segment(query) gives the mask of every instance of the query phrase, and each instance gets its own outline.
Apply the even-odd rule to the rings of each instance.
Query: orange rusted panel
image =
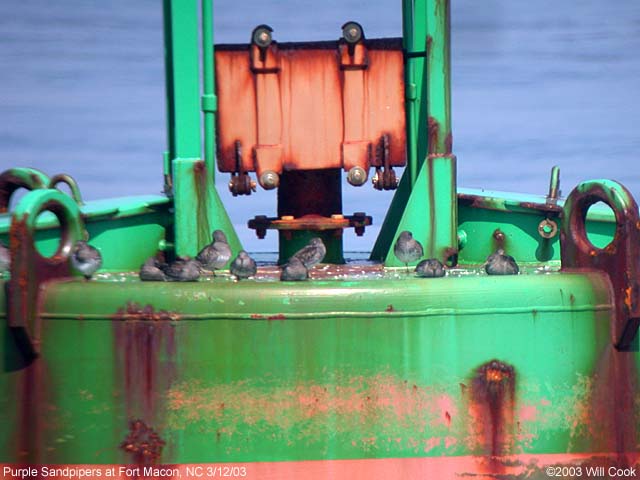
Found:
[[[240,142],[242,151],[241,168],[246,171],[273,170],[280,174],[283,170],[307,170],[337,168],[348,169],[357,165],[365,167],[381,165],[380,150],[382,135],[387,135],[390,143],[389,165],[404,166],[406,151],[403,69],[403,58],[400,39],[386,40],[366,40],[349,51],[345,43],[329,42],[271,44],[261,57],[258,47],[243,45],[217,45],[215,55],[218,107],[217,145],[219,169],[224,172],[236,171],[236,141]]]

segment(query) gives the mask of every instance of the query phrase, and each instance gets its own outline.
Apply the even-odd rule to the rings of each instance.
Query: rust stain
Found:
[[[16,457],[19,461],[36,464],[44,462],[45,455],[52,450],[51,432],[57,427],[56,420],[56,408],[51,402],[51,393],[49,376],[46,365],[42,359],[37,359],[20,372],[19,400],[15,402],[18,421],[16,425],[15,440]]]
[[[452,133],[448,133],[446,137],[445,138],[445,154],[448,154],[452,153],[453,142],[453,138]]]
[[[471,382],[471,404],[470,413],[472,418],[471,427],[485,455],[495,457],[509,454],[513,442],[516,372],[512,366],[498,360],[494,359],[477,368]]]
[[[594,373],[592,388],[590,392],[590,404],[585,416],[585,422],[592,440],[591,448],[595,451],[605,451],[617,454],[619,462],[626,463],[630,460],[629,456],[637,452],[638,425],[640,421],[640,412],[637,407],[640,403],[640,398],[637,394],[638,390],[638,371],[632,354],[618,352],[610,344],[599,360]]]
[[[390,304],[386,307],[385,311],[390,313],[395,311],[395,310],[392,304]]]
[[[133,454],[133,461],[143,463],[158,460],[161,450],[157,431],[157,425],[164,426],[164,421],[159,415],[163,411],[165,394],[177,376],[176,365],[176,354],[175,323],[166,320],[177,319],[169,312],[155,312],[150,306],[142,307],[130,301],[126,307],[122,308],[112,317],[114,358],[116,359],[116,385],[120,387],[115,393],[116,397],[122,397],[124,401],[124,414],[128,420],[129,434],[121,446],[123,450]],[[152,429],[150,425],[156,426]]]
[[[197,227],[198,247],[208,244],[210,240],[211,230],[209,223],[208,206],[208,198],[207,194],[208,190],[207,185],[211,181],[208,177],[208,172],[204,161],[196,161],[194,167],[194,187],[196,194],[196,209]]]
[[[120,449],[131,455],[133,463],[145,465],[152,464],[156,464],[161,457],[162,452],[165,442],[155,430],[147,425],[140,419],[130,421],[128,434],[120,445]]]
[[[429,116],[428,119],[428,154],[436,154],[438,147],[439,131],[440,127],[439,123],[435,117]]]
[[[156,311],[152,305],[148,304],[143,306],[135,302],[127,302],[126,306],[119,308],[115,314],[111,318],[112,320],[121,321],[129,321],[133,320],[142,321],[176,321],[180,320],[180,314],[165,310],[160,310]]]
[[[403,56],[400,42],[382,42],[365,40],[356,50],[366,49],[366,64],[363,69],[346,71],[340,68],[339,42],[321,42],[298,44],[274,43],[269,51],[273,68],[268,72],[250,69],[252,51],[245,45],[225,45],[215,49],[215,62],[219,111],[217,125],[219,151],[218,164],[221,171],[232,172],[236,169],[235,142],[239,141],[249,151],[256,151],[255,161],[249,154],[243,158],[241,167],[247,172],[274,169],[278,174],[283,170],[303,170],[347,168],[353,160],[349,155],[343,159],[343,144],[347,144],[347,153],[352,149],[349,145],[360,145],[357,162],[372,163],[366,144],[375,144],[383,134],[388,134],[394,146],[391,150],[390,165],[397,166],[405,165],[406,147],[403,69]]]
[[[506,239],[506,235],[499,229],[497,229],[493,232],[492,239],[493,237],[494,248],[493,252],[499,249],[505,249]]]

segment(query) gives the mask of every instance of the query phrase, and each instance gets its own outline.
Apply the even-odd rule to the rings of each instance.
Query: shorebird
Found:
[[[519,268],[514,258],[510,255],[506,255],[503,249],[498,249],[496,252],[490,255],[485,263],[485,270],[488,275],[514,275],[519,273]]]
[[[403,263],[404,263],[408,272],[408,264],[418,260],[423,256],[423,248],[419,241],[414,239],[411,232],[407,231],[402,231],[399,236],[394,246],[394,255]]]
[[[74,268],[83,274],[88,281],[94,273],[102,266],[102,258],[100,252],[83,240],[79,240],[74,245],[71,257],[71,263]]]
[[[416,267],[415,270],[417,276],[427,278],[434,278],[441,277],[445,276],[445,269],[443,264],[437,259],[432,258],[421,261]]]
[[[179,257],[179,258],[164,268],[164,273],[168,281],[186,282],[197,281],[200,276],[200,263],[194,259],[187,257]]]
[[[299,259],[307,270],[309,270],[323,260],[326,254],[326,248],[320,237],[313,237],[307,245],[295,253],[292,257]]]
[[[250,257],[246,251],[241,250],[238,255],[233,261],[230,266],[230,270],[231,274],[235,276],[239,280],[248,278],[256,274],[257,270],[257,266],[255,261]]]
[[[166,281],[167,278],[163,270],[168,267],[165,263],[161,262],[155,257],[149,257],[141,267],[139,274],[140,280],[145,281]]]
[[[205,269],[213,271],[224,267],[228,263],[231,258],[232,253],[225,234],[220,230],[215,230],[212,235],[213,239],[211,243],[203,248],[196,257],[196,261],[197,259]]]
[[[293,256],[282,268],[280,279],[283,281],[300,281],[308,279],[308,271],[302,261],[297,257]]]
[[[10,259],[10,250],[0,241],[0,273],[10,270],[11,257]]]

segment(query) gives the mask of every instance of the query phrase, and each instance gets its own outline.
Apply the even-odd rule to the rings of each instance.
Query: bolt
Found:
[[[269,170],[262,172],[259,178],[259,183],[264,189],[269,190],[279,187],[279,176],[276,172]]]
[[[353,22],[349,22],[343,26],[343,36],[345,40],[349,43],[354,44],[358,42],[362,37],[362,29],[357,23]]]
[[[558,229],[556,223],[548,219],[543,219],[538,226],[538,232],[543,238],[548,239],[555,237],[557,233]]]
[[[355,166],[350,169],[347,175],[347,179],[350,184],[354,186],[360,186],[364,184],[367,180],[368,175],[366,170],[359,166]]]

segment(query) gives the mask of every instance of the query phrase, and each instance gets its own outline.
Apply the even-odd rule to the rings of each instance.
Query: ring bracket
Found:
[[[561,251],[562,269],[596,269],[605,272],[610,280],[615,303],[615,309],[611,332],[613,345],[620,351],[637,351],[638,347],[637,331],[640,324],[640,287],[638,274],[640,273],[640,221],[637,204],[628,190],[618,182],[607,180],[594,180],[579,184],[571,193],[565,202],[561,230]],[[586,232],[586,214],[590,207],[600,201],[608,205],[615,213],[616,227],[614,238],[605,248],[598,248],[589,241]]]
[[[18,347],[27,358],[32,359],[39,353],[40,339],[40,328],[39,309],[41,286],[46,282],[54,279],[68,277],[72,275],[69,259],[74,243],[82,238],[84,229],[78,206],[72,198],[56,189],[39,189],[30,192],[22,198],[13,212],[10,230],[11,274],[8,284],[8,316],[7,323],[18,343]],[[61,235],[57,251],[50,257],[42,256],[36,247],[35,238],[38,216],[45,211],[50,211],[59,219]]]

